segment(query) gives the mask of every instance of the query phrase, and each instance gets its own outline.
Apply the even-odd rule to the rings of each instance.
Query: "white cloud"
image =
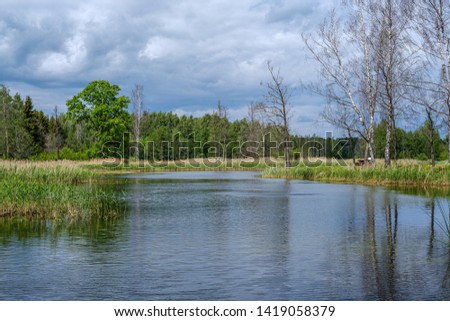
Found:
[[[79,71],[82,67],[87,56],[87,50],[84,41],[80,35],[67,40],[65,43],[63,52],[57,52],[55,51],[42,54],[40,64],[37,70],[37,72],[43,76],[69,76]]]
[[[147,58],[151,60],[156,60],[154,59],[163,58],[175,54],[177,50],[177,46],[175,42],[170,39],[162,37],[157,36],[151,38],[147,43],[144,49],[139,52],[138,56],[141,58]]]
[[[51,0],[20,1],[4,0],[0,14],[0,83],[23,84],[22,88],[40,88],[49,95],[36,95],[37,106],[52,106],[60,102],[63,94],[73,95],[91,81],[97,79],[106,79],[121,86],[124,94],[129,94],[134,83],[144,84],[147,103],[154,110],[177,110],[195,113],[208,110],[214,106],[219,98],[232,110],[242,110],[250,101],[262,98],[262,89],[259,82],[268,80],[266,61],[270,59],[280,70],[288,85],[296,87],[301,79],[307,82],[315,76],[311,63],[304,60],[305,53],[299,34],[314,27],[334,1],[330,0],[312,1],[241,0],[233,2],[222,0],[202,2],[193,0],[173,1],[108,1],[104,0],[84,1],[59,1],[57,5]],[[312,109],[307,112],[317,113]]]

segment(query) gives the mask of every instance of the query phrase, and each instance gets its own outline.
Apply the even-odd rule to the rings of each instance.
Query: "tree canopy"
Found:
[[[118,142],[122,141],[123,134],[130,129],[131,117],[127,110],[130,101],[128,97],[124,96],[119,96],[120,87],[112,84],[105,80],[98,80],[90,83],[79,93],[67,101],[68,113],[69,118],[73,120],[77,124],[81,123],[85,124],[88,130],[95,129],[94,134],[95,142],[100,149],[103,144],[109,142]]]

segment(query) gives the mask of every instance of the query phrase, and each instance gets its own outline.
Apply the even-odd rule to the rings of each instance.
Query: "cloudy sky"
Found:
[[[270,59],[275,67],[279,67],[287,85],[292,88],[293,131],[298,134],[323,134],[329,127],[318,119],[323,104],[321,99],[303,93],[298,89],[301,82],[307,83],[315,78],[316,72],[313,62],[307,59],[300,33],[314,30],[337,1],[329,0],[211,0],[207,1],[193,0],[176,1],[150,0],[106,1],[3,0],[0,15],[0,84],[4,84],[14,93],[18,91],[22,96],[29,95],[33,98],[35,106],[49,114],[55,105],[65,111],[65,101],[80,91],[92,80],[104,79],[120,86],[123,94],[129,95],[135,83],[144,85],[145,105],[149,111],[170,111],[198,116],[211,111],[219,99],[229,110],[231,119],[245,117],[249,102],[263,99],[264,89],[259,83],[269,81],[266,63]]]

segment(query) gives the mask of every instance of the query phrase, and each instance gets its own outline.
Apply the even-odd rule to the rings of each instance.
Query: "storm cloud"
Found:
[[[211,111],[218,99],[230,109],[230,116],[245,117],[245,108],[251,101],[262,99],[263,91],[260,83],[268,80],[267,59],[279,68],[287,83],[294,91],[292,102],[295,113],[293,128],[296,132],[306,134],[315,132],[319,112],[322,108],[320,99],[305,97],[297,89],[301,81],[307,82],[315,78],[315,70],[308,60],[299,34],[315,29],[333,5],[333,1],[296,1],[254,0],[228,1],[108,1],[104,0],[86,1],[7,1],[3,1],[0,16],[0,82],[12,90],[32,97],[37,108],[49,112],[56,104],[65,110],[65,101],[78,92],[89,82],[98,79],[105,79],[120,86],[123,94],[129,95],[134,84],[143,84],[147,109],[154,111],[169,111],[197,115]]]

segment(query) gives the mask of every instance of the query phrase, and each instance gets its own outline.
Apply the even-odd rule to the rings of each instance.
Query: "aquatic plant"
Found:
[[[102,176],[98,173],[88,170],[73,162],[45,162],[41,163],[31,162],[0,162],[0,216],[14,216],[18,215],[25,216],[53,218],[61,217],[82,218],[96,217],[98,218],[115,216],[119,215],[125,211],[125,203],[120,196],[115,193],[105,190],[96,183]]]
[[[314,180],[330,182],[351,183],[372,185],[391,186],[443,187],[450,187],[450,166],[437,166],[433,172],[431,166],[416,164],[414,165],[402,165],[386,168],[381,166],[373,167],[333,166],[324,166],[310,167],[301,165],[291,168],[269,168],[263,171],[262,176],[270,178],[282,178],[293,179]]]

